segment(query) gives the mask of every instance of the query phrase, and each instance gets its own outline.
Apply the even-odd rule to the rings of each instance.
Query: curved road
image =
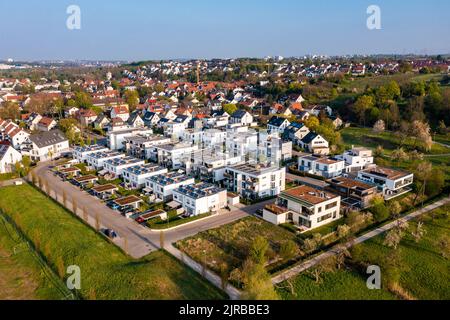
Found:
[[[110,209],[101,201],[67,182],[62,181],[59,177],[55,176],[51,170],[51,162],[42,162],[34,170],[36,176],[47,181],[51,190],[49,195],[61,203],[64,191],[67,198],[66,207],[73,212],[72,203],[72,199],[76,200],[77,211],[77,215],[83,219],[83,208],[85,208],[88,216],[88,223],[94,227],[97,225],[97,219],[101,228],[106,228],[115,230],[119,237],[113,242],[134,258],[140,258],[146,256],[151,252],[160,248],[160,231],[153,231],[130,220],[125,218],[119,213]],[[165,246],[194,235],[200,232],[228,224],[252,214],[274,200],[273,200],[242,208],[228,213],[220,214],[196,221],[169,231],[164,231],[164,238]]]

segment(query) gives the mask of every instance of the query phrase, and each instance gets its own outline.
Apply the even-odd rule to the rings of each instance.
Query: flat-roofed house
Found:
[[[87,158],[88,155],[100,152],[105,152],[109,151],[109,149],[103,146],[97,145],[91,145],[89,146],[77,146],[73,148],[73,158],[79,161],[80,162],[85,162]]]
[[[173,200],[181,204],[189,216],[194,216],[211,212],[216,212],[226,207],[227,205],[227,190],[219,188],[214,185],[206,183],[199,183],[201,184],[183,186],[179,187],[173,191]]]
[[[342,205],[347,207],[352,210],[357,209],[365,209],[369,207],[373,198],[378,194],[377,187],[372,184],[368,184],[360,181],[345,177],[337,177],[327,181],[328,186],[325,190],[341,195],[342,199]]]
[[[123,170],[122,176],[125,182],[125,183],[129,184],[132,189],[139,189],[145,187],[146,179],[153,176],[168,173],[167,169],[155,164],[144,164],[130,167]]]
[[[298,226],[304,230],[311,230],[337,220],[341,218],[340,209],[341,201],[341,197],[335,194],[323,191],[304,185],[302,186],[285,191],[280,194],[275,204],[266,206],[263,211],[263,219],[277,225],[291,222]]]
[[[125,154],[114,151],[105,151],[107,152],[102,152],[94,153],[87,155],[86,160],[87,164],[97,170],[103,169],[105,162],[112,159],[120,158],[124,158]]]
[[[128,168],[136,166],[145,164],[145,160],[139,159],[132,157],[124,157],[122,158],[118,158],[112,159],[105,161],[104,166],[104,170],[108,171],[108,172],[116,177],[122,177],[123,171]]]
[[[195,179],[184,174],[176,172],[172,172],[164,174],[150,177],[146,179],[146,187],[147,191],[151,191],[156,197],[159,201],[167,202],[173,200],[173,190],[174,190],[181,186],[191,185],[195,183]]]
[[[343,160],[339,160],[331,158],[321,157],[309,155],[303,155],[298,158],[298,170],[306,173],[314,175],[321,176],[328,179],[334,177],[341,176],[345,168],[345,163]]]
[[[233,166],[227,167],[224,174],[225,179],[224,183],[229,191],[237,193],[241,195],[241,197],[253,200],[257,200],[262,198],[273,197],[278,195],[285,189],[286,171],[285,167],[280,168],[275,166],[270,166],[246,164],[240,164]]]
[[[386,201],[389,200],[409,192],[412,190],[409,186],[413,185],[414,178],[414,174],[401,170],[384,167],[377,166],[373,166],[373,167],[359,171],[357,176],[358,180],[368,183],[376,184],[384,197]]]
[[[357,172],[366,168],[370,165],[374,163],[374,158],[371,150],[366,148],[357,147],[359,148],[354,148],[346,151],[341,155],[336,156],[336,158],[340,159],[345,161],[345,172],[349,173],[352,172]]]

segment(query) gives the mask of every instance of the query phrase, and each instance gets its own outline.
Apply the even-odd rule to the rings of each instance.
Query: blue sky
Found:
[[[296,56],[307,54],[329,54],[415,53],[420,54],[450,53],[450,1],[446,0],[288,0],[167,0],[163,1],[157,0],[70,0],[1,0],[0,5],[0,59],[13,58],[17,60],[60,59],[145,60],[143,59],[262,57],[269,55]],[[371,3],[381,7],[382,30],[368,30],[366,26],[366,9]],[[66,25],[66,7],[76,3],[81,9],[81,30],[67,30]]]

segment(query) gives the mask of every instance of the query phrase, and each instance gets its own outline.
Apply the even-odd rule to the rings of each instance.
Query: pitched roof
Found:
[[[49,146],[67,141],[67,139],[61,131],[57,129],[58,130],[47,131],[49,132],[43,132],[36,134],[30,135],[29,139],[40,148],[46,147]]]
[[[247,113],[247,111],[245,110],[238,110],[234,112],[231,117],[234,118],[238,118],[240,119],[244,117]]]
[[[289,121],[288,120],[282,117],[279,117],[275,116],[271,118],[268,124],[273,126],[280,127],[285,121]]]
[[[319,136],[318,134],[314,132],[311,132],[307,134],[302,140],[303,143],[308,144],[318,136]]]

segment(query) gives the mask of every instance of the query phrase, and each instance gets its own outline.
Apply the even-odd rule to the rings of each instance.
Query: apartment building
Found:
[[[146,183],[146,179],[153,176],[168,173],[167,169],[155,164],[145,164],[141,165],[138,165],[127,168],[123,170],[122,177],[125,183],[129,185],[133,189],[137,189],[144,188]]]
[[[86,156],[86,163],[90,166],[94,168],[95,170],[99,170],[103,169],[105,162],[109,160],[120,158],[124,158],[125,154],[115,151],[106,151],[104,152],[92,153]]]
[[[109,151],[109,149],[103,146],[97,145],[91,145],[89,146],[77,146],[73,148],[73,158],[79,161],[80,162],[86,162],[87,157],[91,154],[101,152],[105,152]]]
[[[298,170],[306,173],[323,177],[327,179],[335,177],[341,176],[345,168],[345,164],[344,160],[339,160],[331,158],[321,157],[306,154],[299,156],[298,161]]]
[[[176,170],[185,167],[186,163],[191,160],[192,154],[194,151],[198,150],[198,146],[184,143],[178,143],[176,144],[168,144],[162,145],[155,147],[155,149],[151,151],[151,155],[150,159],[155,162],[167,168]]]
[[[138,135],[134,136],[125,138],[125,144],[126,150],[128,155],[138,158],[148,160],[151,158],[151,153],[155,151],[155,147],[162,145],[171,144],[171,139],[167,137],[157,135],[155,136],[146,136]]]
[[[247,158],[245,159],[252,159],[256,160],[258,149],[258,133],[254,130],[249,130],[245,132],[228,132],[226,139],[226,152],[233,156],[242,156]]]
[[[188,185],[179,187],[173,190],[173,200],[181,204],[187,214],[191,216],[194,216],[211,212],[212,213],[217,212],[227,206],[227,190],[219,188],[214,185],[206,183],[201,183],[196,185]]]
[[[327,181],[328,185],[326,190],[339,195],[342,197],[342,205],[352,210],[365,209],[369,207],[373,198],[378,194],[377,187],[371,184],[368,184],[360,181],[345,177],[337,177]]]
[[[226,167],[236,165],[242,162],[242,156],[231,156],[225,153],[217,153],[210,150],[201,150],[193,153],[192,162],[192,173],[201,180],[206,182],[215,183],[219,182],[223,180]]]
[[[413,185],[414,178],[414,174],[401,170],[377,166],[372,166],[372,167],[359,171],[358,174],[357,179],[364,182],[376,185],[381,192],[386,201],[402,195],[411,191],[412,190],[409,186]]]
[[[226,131],[224,131],[217,129],[207,129],[204,131],[203,138],[203,146],[205,149],[209,148],[213,148],[218,146],[223,147],[223,144],[224,146],[227,135]]]
[[[184,174],[176,172],[171,172],[165,174],[154,176],[147,178],[145,184],[146,186],[145,191],[153,193],[159,201],[167,202],[173,200],[173,191],[181,186],[192,185],[195,183],[195,179]]]
[[[257,200],[263,198],[276,196],[285,190],[286,169],[285,167],[281,168],[273,166],[268,166],[252,164],[239,164],[239,165],[227,167],[224,176],[224,184],[229,191],[240,194],[244,198],[252,200]]]
[[[125,157],[121,158],[118,158],[112,159],[105,161],[104,166],[104,170],[105,170],[110,174],[120,178],[121,177],[124,170],[128,168],[140,165],[144,165],[145,161],[141,159],[139,159],[132,157]]]
[[[126,127],[128,128],[108,132],[107,139],[108,145],[111,150],[124,150],[126,147],[126,139],[131,137],[138,136],[149,136],[153,135],[153,129],[137,128],[130,128]]]
[[[366,148],[361,148],[353,148],[350,150],[348,150],[341,155],[336,156],[336,158],[345,161],[345,172],[348,173],[353,172],[357,172],[366,168],[370,165],[374,163],[374,158],[371,150]]]
[[[341,200],[340,196],[304,185],[282,192],[279,196],[275,204],[266,206],[263,211],[263,219],[277,225],[291,222],[298,226],[305,231],[317,228],[341,218],[340,210]]]
[[[259,154],[259,159],[262,163],[266,161],[278,166],[282,161],[284,161],[292,159],[292,149],[293,145],[291,141],[285,141],[280,137],[278,133],[269,133],[259,132],[259,144],[258,148]]]

